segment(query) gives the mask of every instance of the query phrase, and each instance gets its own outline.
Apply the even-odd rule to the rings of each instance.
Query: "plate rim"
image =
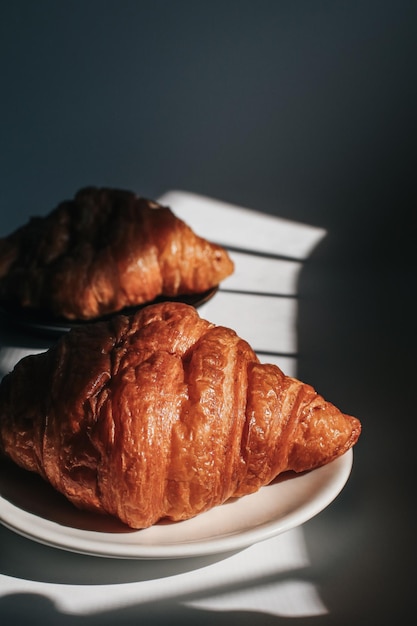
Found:
[[[306,500],[293,511],[279,518],[270,520],[240,532],[231,532],[210,538],[154,545],[148,544],[117,543],[114,539],[118,534],[69,527],[21,508],[0,494],[0,523],[10,530],[33,541],[51,547],[85,555],[110,558],[144,560],[198,557],[237,551],[301,525],[314,517],[330,505],[343,489],[349,478],[353,464],[353,450],[351,449],[330,463],[299,476],[294,476],[289,480],[296,480],[307,475],[315,476],[318,471],[329,475],[311,499]],[[258,492],[239,499],[249,502]],[[137,536],[142,530],[129,532],[130,537]],[[193,520],[185,520],[176,524],[186,523]],[[103,541],[110,536],[114,541]],[[217,508],[228,506],[227,502]],[[206,514],[202,512],[195,520]],[[262,490],[269,489],[266,485]]]
[[[163,296],[159,296],[153,300],[136,305],[129,306],[113,312],[94,318],[82,320],[78,319],[72,320],[59,317],[55,317],[51,314],[40,309],[25,308],[0,300],[0,314],[8,321],[22,329],[55,335],[60,335],[65,333],[74,328],[81,328],[93,323],[103,322],[120,315],[130,316],[134,314],[140,310],[158,303],[169,302],[177,302],[186,304],[198,308],[214,297],[220,288],[220,283],[200,293],[188,294],[181,294],[175,297]]]

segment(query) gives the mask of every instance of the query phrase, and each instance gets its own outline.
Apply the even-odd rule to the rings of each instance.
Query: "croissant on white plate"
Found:
[[[63,202],[45,217],[36,217],[0,241],[0,301],[4,305],[48,313],[53,317],[71,320],[90,320],[130,307],[148,303],[159,297],[172,298],[203,293],[215,287],[235,269],[225,249],[198,236],[168,208],[124,190],[90,187],[78,191],[73,200]]]
[[[23,358],[0,384],[0,450],[22,467],[39,473],[78,507],[114,515],[133,528],[146,528],[162,519],[179,520],[190,518],[233,497],[239,497],[256,491],[284,471],[303,472],[326,464],[343,454],[355,444],[362,426],[356,418],[345,415],[315,392],[312,387],[286,375],[274,364],[261,364],[250,346],[231,329],[215,325],[201,318],[194,307],[177,303],[163,303],[147,307],[132,316],[120,316],[72,330],[46,352]]]

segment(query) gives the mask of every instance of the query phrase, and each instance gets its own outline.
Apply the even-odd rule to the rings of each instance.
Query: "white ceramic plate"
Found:
[[[0,521],[7,527],[20,534],[38,542],[70,551],[98,556],[121,558],[152,559],[192,557],[238,550],[298,526],[315,516],[332,502],[344,487],[352,469],[353,455],[351,450],[337,460],[321,468],[299,475],[286,475],[252,495],[228,502],[194,518],[183,522],[159,524],[145,530],[133,531],[112,518],[78,511],[64,498],[37,476],[23,471],[5,461],[0,468]]]

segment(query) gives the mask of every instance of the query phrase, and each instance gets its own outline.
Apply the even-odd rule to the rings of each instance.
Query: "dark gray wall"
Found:
[[[416,149],[414,131],[416,96],[415,72],[417,7],[414,1],[351,2],[294,0],[135,1],[63,0],[18,0],[3,4],[0,13],[0,48],[2,93],[0,105],[1,150],[0,233],[5,233],[29,214],[46,212],[85,183],[127,187],[152,197],[170,188],[188,189],[288,217],[330,227],[348,226],[358,218],[383,222],[394,209],[404,211],[412,185],[411,151]]]

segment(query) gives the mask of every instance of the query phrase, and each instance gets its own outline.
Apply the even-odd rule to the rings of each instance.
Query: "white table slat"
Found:
[[[210,240],[219,242],[223,245],[270,254],[280,255],[294,259],[306,259],[326,233],[324,229],[294,222],[192,193],[181,191],[170,191],[159,197],[159,202],[164,205],[170,206],[176,215],[185,221],[194,229],[196,233]]]

